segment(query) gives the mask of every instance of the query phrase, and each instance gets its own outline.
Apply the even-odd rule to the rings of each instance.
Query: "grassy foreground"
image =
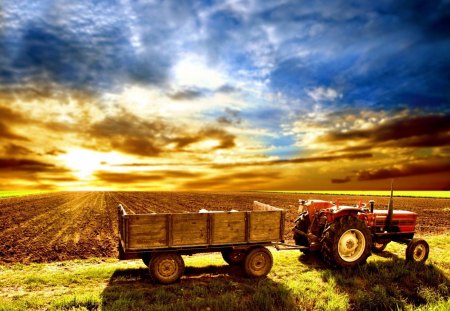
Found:
[[[348,190],[335,191],[331,190],[323,191],[310,191],[308,190],[304,191],[300,191],[295,190],[291,191],[275,190],[269,190],[265,191],[257,191],[260,192],[285,193],[289,193],[293,194],[297,193],[302,194],[320,194],[343,195],[366,196],[390,196],[390,190],[385,191],[365,190],[346,191]],[[450,198],[450,191],[410,191],[394,190],[394,197],[407,197],[430,198]]]
[[[185,275],[179,283],[167,286],[152,284],[147,269],[141,261],[125,261],[92,259],[43,264],[0,266],[0,310],[98,310],[291,310],[336,310],[361,309],[450,310],[450,236],[431,236],[427,239],[431,249],[430,257],[426,265],[407,263],[403,260],[405,246],[390,243],[382,256],[372,255],[365,266],[355,270],[329,270],[318,258],[305,256],[294,250],[279,252],[273,250],[274,266],[268,277],[263,279],[249,279],[244,277],[239,267],[226,266],[219,253],[184,257],[186,265]]]

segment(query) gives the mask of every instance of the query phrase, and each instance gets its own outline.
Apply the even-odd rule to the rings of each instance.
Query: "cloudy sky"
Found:
[[[0,3],[0,190],[41,189],[205,190],[265,190],[387,189],[393,177],[399,189],[450,189],[450,1],[234,1],[149,1],[115,0],[51,1],[5,0]]]

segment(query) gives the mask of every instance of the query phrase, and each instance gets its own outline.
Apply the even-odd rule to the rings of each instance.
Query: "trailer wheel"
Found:
[[[185,266],[182,258],[179,254],[175,253],[162,253],[160,254],[156,254],[152,256],[149,267],[150,275],[153,280],[163,284],[170,284],[178,281],[181,277],[184,271]]]
[[[412,261],[420,263],[424,263],[427,259],[429,254],[429,247],[428,243],[424,240],[415,238],[410,241],[406,249],[406,260],[408,261]]]
[[[150,253],[142,253],[141,256],[141,258],[144,264],[148,267],[149,267],[149,262],[150,264],[151,257]]]
[[[325,233],[321,239],[322,245],[322,253],[326,262],[331,266],[346,267],[351,267],[365,263],[370,254],[371,245],[372,245],[370,232],[364,221],[358,219],[352,216],[343,216],[331,224],[325,229]]]
[[[257,247],[250,250],[245,257],[244,265],[245,273],[250,277],[263,277],[267,275],[270,271],[272,267],[273,263],[273,258],[271,252],[267,248],[263,247]]]
[[[225,261],[226,262],[230,265],[238,265],[242,263],[245,258],[246,253],[244,249],[235,249],[229,248],[222,251],[222,256]]]
[[[310,225],[310,218],[309,220],[308,212],[303,212],[300,216],[297,221],[295,228],[305,233],[307,233]],[[307,237],[303,235],[294,232],[294,237],[295,243],[296,245],[309,247],[309,242]],[[305,254],[309,254],[309,249],[301,249],[300,251]]]
[[[372,252],[377,253],[381,253],[387,246],[389,242],[373,242],[372,247]]]

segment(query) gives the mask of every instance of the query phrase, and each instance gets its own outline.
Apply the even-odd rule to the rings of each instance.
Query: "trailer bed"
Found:
[[[251,211],[209,211],[205,212],[133,214],[128,214],[123,206],[119,205],[119,219],[120,259],[129,259],[140,253],[151,252],[158,252],[171,250],[202,251],[212,251],[216,248],[244,245],[266,245],[278,242],[284,242],[284,232],[285,210],[255,201]]]

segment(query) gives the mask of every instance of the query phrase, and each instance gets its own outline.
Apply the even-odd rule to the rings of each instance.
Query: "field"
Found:
[[[362,308],[367,298],[377,309],[429,307],[446,310],[449,306],[450,283],[448,279],[450,274],[450,238],[440,235],[450,231],[450,199],[437,199],[404,197],[393,200],[395,208],[418,212],[418,234],[427,238],[431,244],[430,264],[424,267],[404,266],[404,246],[390,245],[382,257],[372,255],[367,266],[354,272],[337,272],[329,270],[318,261],[310,261],[296,251],[274,252],[275,265],[268,278],[258,281],[245,279],[239,272],[225,265],[219,255],[203,255],[186,258],[188,269],[180,284],[163,287],[151,284],[145,266],[139,261],[117,262],[117,204],[121,203],[131,212],[175,212],[207,210],[251,210],[252,202],[256,200],[287,209],[286,238],[291,239],[290,227],[297,214],[298,199],[314,199],[339,200],[340,204],[366,202],[370,197],[282,193],[240,192],[234,193],[153,192],[58,192],[0,199],[0,264],[0,309],[63,309],[80,308],[95,309],[101,306],[105,309],[142,309],[150,303],[156,309],[170,310],[169,303],[175,309],[248,309],[255,305],[266,305],[266,309],[335,309]],[[386,208],[389,197],[375,197],[375,208]],[[210,298],[222,292],[223,298]],[[378,280],[381,274],[385,280]]]
[[[307,194],[320,194],[343,195],[370,196],[390,196],[390,190],[384,191],[379,191],[375,190],[367,191],[363,190],[357,191],[343,191],[345,190],[337,191],[333,191],[331,190],[325,191],[278,191],[272,190],[274,191],[260,191],[263,192],[284,193]],[[450,198],[450,191],[409,191],[395,190],[395,197],[406,197],[429,198]]]

